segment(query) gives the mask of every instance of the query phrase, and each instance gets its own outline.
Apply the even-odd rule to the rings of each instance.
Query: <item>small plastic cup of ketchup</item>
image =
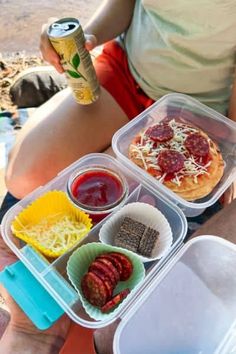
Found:
[[[90,167],[76,172],[71,175],[68,181],[67,190],[68,195],[71,201],[82,210],[89,214],[94,222],[98,222],[112,212],[121,205],[123,205],[128,195],[128,186],[124,177],[116,172],[108,168],[98,166],[100,167]]]

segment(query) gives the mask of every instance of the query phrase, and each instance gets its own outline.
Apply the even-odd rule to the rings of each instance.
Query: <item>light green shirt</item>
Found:
[[[128,55],[129,67],[136,81],[148,96],[155,100],[170,92],[178,92],[190,95],[223,114],[227,112],[236,59],[236,0],[137,0],[131,25],[124,38],[124,45]]]

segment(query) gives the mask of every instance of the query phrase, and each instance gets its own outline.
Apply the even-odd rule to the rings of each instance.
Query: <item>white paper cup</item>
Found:
[[[163,214],[156,208],[146,203],[135,202],[126,205],[117,212],[107,220],[101,228],[99,234],[99,238],[102,243],[114,246],[115,244],[115,236],[119,231],[122,223],[125,217],[129,217],[134,220],[139,222],[159,232],[157,250],[155,255],[151,258],[145,257],[139,254],[137,254],[143,262],[148,262],[156,260],[162,258],[166,253],[169,249],[173,241],[172,232],[171,228],[167,220]]]

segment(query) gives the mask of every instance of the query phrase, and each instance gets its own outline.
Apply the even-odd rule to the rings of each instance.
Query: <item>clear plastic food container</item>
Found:
[[[151,282],[147,284],[145,291],[129,312],[123,315],[116,331],[113,344],[114,354],[141,354],[145,353],[152,354],[160,353],[165,354],[226,354],[233,353],[233,336],[235,339],[236,319],[236,305],[235,301],[236,289],[236,281],[234,275],[234,271],[236,264],[236,245],[217,237],[209,236],[201,236],[186,243],[183,247]]]
[[[187,230],[186,218],[181,210],[158,191],[155,191],[142,183],[134,173],[112,157],[102,154],[90,154],[79,160],[61,173],[51,182],[35,191],[11,208],[5,216],[2,223],[2,234],[5,241],[21,261],[7,267],[0,275],[0,280],[21,307],[38,328],[45,329],[49,327],[65,312],[76,323],[89,328],[102,328],[119,318],[120,322],[115,333],[113,345],[115,354],[171,353],[192,354],[229,354],[228,348],[233,349],[236,324],[236,283],[234,275],[236,264],[236,246],[229,242],[214,236],[201,236],[184,244],[183,240]],[[89,317],[82,306],[78,294],[71,285],[66,273],[67,262],[72,252],[80,245],[99,240],[99,231],[112,214],[93,227],[86,238],[69,251],[55,260],[50,262],[30,246],[18,241],[11,233],[11,223],[15,216],[32,201],[47,191],[57,189],[65,191],[69,176],[79,168],[83,169],[89,166],[102,166],[122,173],[129,186],[129,194],[124,204],[148,201],[160,210],[167,219],[173,232],[173,242],[171,248],[161,259],[145,265],[146,275],[135,291],[115,315],[106,320],[96,321]]]
[[[113,149],[119,161],[137,174],[142,178],[143,184],[147,184],[162,193],[169,199],[176,204],[182,209],[186,216],[196,216],[202,213],[204,209],[214,204],[229,186],[236,178],[236,123],[204,105],[192,98],[185,95],[173,93],[165,96],[159,100],[133,120],[117,131],[113,137],[112,144]],[[203,198],[192,202],[187,201],[173,192],[145,171],[133,163],[128,157],[128,149],[131,142],[136,135],[143,129],[161,121],[167,117],[178,121],[196,126],[208,134],[211,139],[219,145],[225,164],[223,177],[210,194]]]
[[[71,254],[77,247],[90,242],[99,242],[99,232],[106,218],[94,226],[86,237],[69,251],[53,261],[50,262],[30,246],[25,244],[12,235],[11,224],[16,215],[30,203],[46,192],[53,190],[59,190],[66,191],[68,179],[77,171],[95,167],[101,167],[110,169],[117,173],[122,174],[128,184],[129,192],[124,205],[126,205],[132,202],[142,201],[143,202],[147,201],[159,209],[169,222],[173,235],[173,242],[167,253],[161,259],[154,262],[150,262],[146,268],[146,274],[145,281],[153,277],[156,272],[176,250],[182,243],[187,231],[187,224],[186,219],[182,211],[159,193],[151,190],[142,184],[135,174],[114,158],[104,154],[91,154],[82,158],[63,171],[54,179],[43,187],[40,187],[25,198],[20,201],[7,212],[2,222],[2,235],[4,240],[35,278],[51,296],[59,306],[53,313],[54,306],[47,307],[47,301],[43,300],[46,295],[42,291],[40,301],[36,301],[35,294],[40,292],[37,289],[35,281],[31,279],[32,285],[27,277],[22,276],[23,272],[22,267],[18,268],[14,266],[10,269],[7,267],[4,278],[0,278],[8,288],[18,303],[37,326],[43,329],[51,325],[56,319],[62,309],[70,316],[72,320],[86,327],[95,328],[104,326],[112,322],[119,317],[121,312],[125,311],[124,306],[120,305],[120,310],[116,316],[112,316],[108,319],[103,321],[96,321],[89,317],[82,306],[79,296],[73,287],[68,278],[66,271],[67,262]],[[139,291],[139,286],[134,294],[130,294],[127,307],[133,302]],[[33,300],[30,295],[29,290],[34,287],[34,295]]]
[[[116,210],[119,206],[123,205],[127,197],[128,191],[128,186],[124,178],[110,169],[103,167],[89,167],[82,170],[76,171],[70,177],[67,184],[67,193],[71,201],[82,210],[90,215],[94,222],[98,222],[108,215]],[[94,193],[95,197],[91,199],[91,190]]]

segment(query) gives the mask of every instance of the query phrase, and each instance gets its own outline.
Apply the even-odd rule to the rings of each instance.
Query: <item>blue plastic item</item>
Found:
[[[41,330],[45,330],[51,326],[62,316],[64,312],[60,306],[55,301],[24,265],[20,260],[15,263],[6,267],[0,274],[0,281],[21,308],[34,324],[38,328]]]

